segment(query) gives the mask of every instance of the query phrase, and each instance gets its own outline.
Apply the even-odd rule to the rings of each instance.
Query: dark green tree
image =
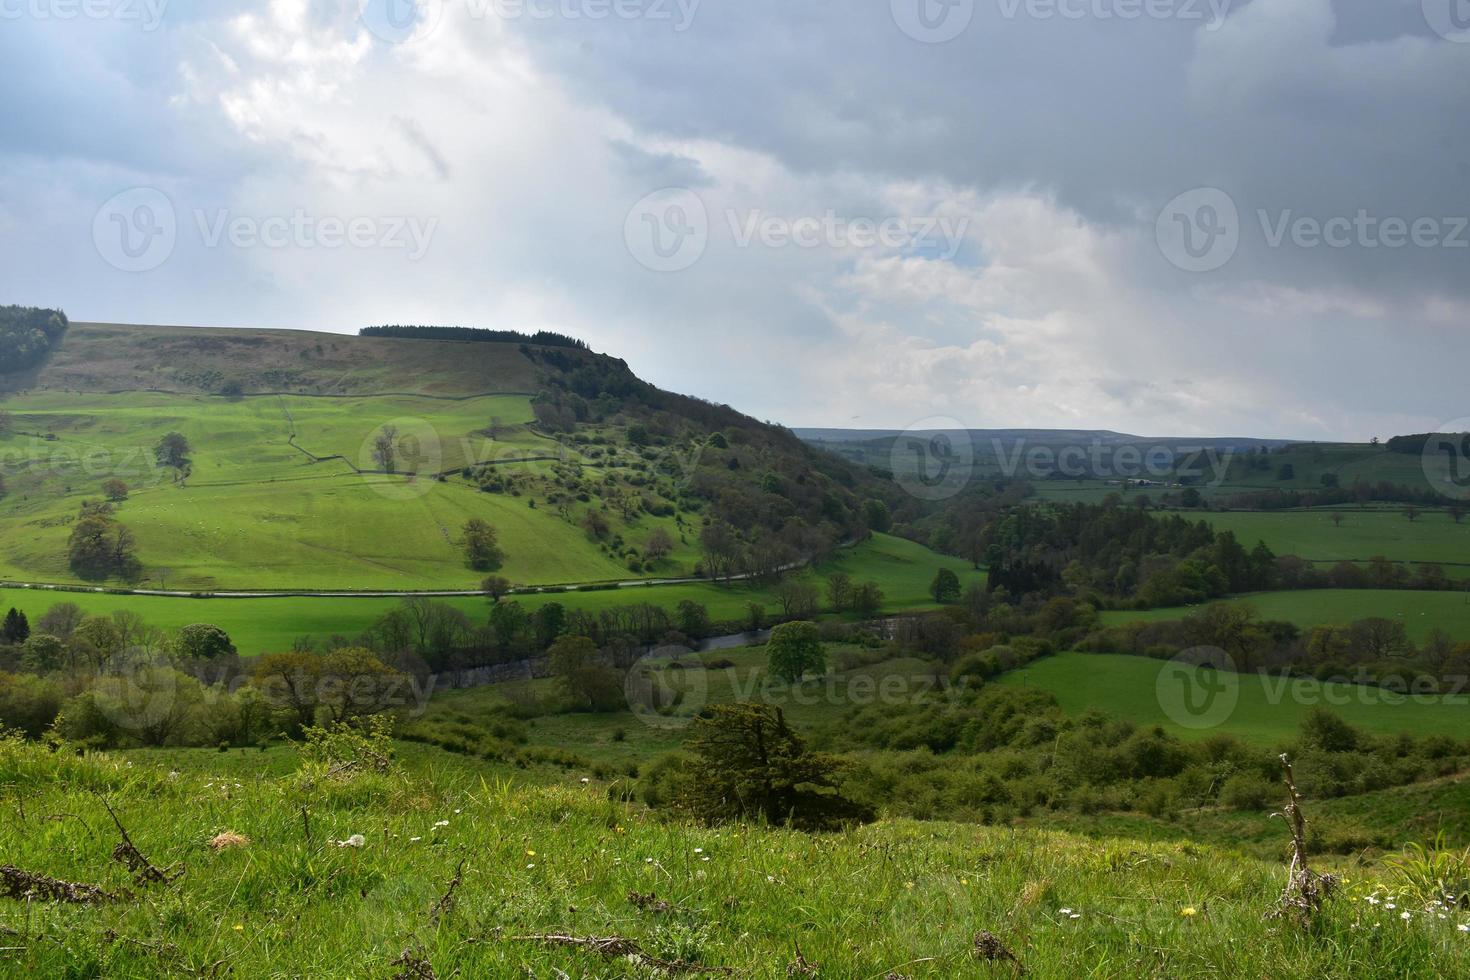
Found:
[[[955,572],[947,568],[941,568],[936,575],[930,586],[930,594],[937,603],[946,604],[957,601],[961,592],[960,582]]]
[[[813,622],[797,621],[778,625],[773,631],[767,645],[768,669],[772,675],[790,682],[799,681],[806,673],[820,674],[826,671],[826,654],[820,639],[817,626]]]
[[[30,637],[30,628],[27,618],[24,613],[12,607],[6,615],[0,629],[0,642],[9,645],[17,645],[25,642]]]
[[[704,822],[758,819],[807,831],[823,831],[875,819],[872,809],[845,796],[840,785],[850,764],[834,756],[808,752],[802,739],[789,727],[780,708],[764,704],[742,703],[713,706],[705,717],[698,718],[686,746],[694,757],[675,787],[674,804]]]

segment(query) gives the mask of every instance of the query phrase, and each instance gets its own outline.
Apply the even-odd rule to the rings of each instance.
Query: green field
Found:
[[[1346,625],[1364,618],[1377,617],[1401,620],[1411,638],[1422,643],[1434,629],[1444,630],[1455,641],[1470,640],[1470,592],[1429,592],[1406,590],[1301,590],[1251,594],[1234,600],[1252,605],[1263,619],[1291,622],[1304,628],[1320,625]],[[1117,626],[1135,621],[1158,622],[1182,618],[1189,610],[1176,607],[1139,611],[1109,611],[1101,614],[1104,625]]]
[[[1002,683],[1040,688],[1052,692],[1065,712],[1073,716],[1094,708],[1147,727],[1157,725],[1183,738],[1196,739],[1223,732],[1275,749],[1296,739],[1303,719],[1316,707],[1324,705],[1355,726],[1369,732],[1389,734],[1445,735],[1462,741],[1470,731],[1470,691],[1458,696],[1418,697],[1399,695],[1373,688],[1247,675],[1220,675],[1230,688],[1239,691],[1235,708],[1215,726],[1199,728],[1177,722],[1177,716],[1192,720],[1199,717],[1180,710],[1165,687],[1168,710],[1159,695],[1160,673],[1166,662],[1122,655],[1068,653],[1038,661],[1003,677]]]
[[[77,582],[65,559],[68,535],[82,500],[99,498],[102,481],[115,476],[129,485],[132,496],[118,508],[118,518],[135,533],[147,587],[195,590],[431,589],[472,587],[482,575],[467,567],[458,539],[461,526],[473,516],[496,526],[507,559],[500,573],[524,585],[637,578],[620,559],[590,540],[578,522],[597,497],[559,512],[547,502],[559,484],[547,456],[565,459],[595,493],[605,493],[605,477],[632,472],[589,460],[530,429],[530,400],[523,394],[452,399],[397,395],[354,397],[253,396],[240,399],[141,392],[106,395],[44,391],[15,396],[0,402],[13,416],[16,433],[0,441],[0,464],[9,492],[0,501],[0,579],[60,584]],[[697,557],[691,541],[670,519],[638,514],[613,520],[614,528],[636,547],[658,526],[670,530],[676,549],[651,575],[687,575]],[[182,432],[193,445],[191,473],[185,482],[153,463],[152,447],[168,431]],[[453,472],[469,464],[488,463],[518,482],[515,493],[485,494]],[[401,434],[397,476],[373,474],[372,437],[388,424]],[[448,471],[445,483],[429,478]]]
[[[0,808],[0,851],[8,862],[33,873],[135,893],[128,899],[97,905],[6,901],[0,908],[5,972],[44,977],[219,975],[262,977],[452,977],[640,977],[687,975],[589,948],[532,937],[624,937],[651,957],[724,969],[739,977],[1013,977],[1019,968],[976,956],[976,935],[991,932],[1032,977],[1452,976],[1470,973],[1470,946],[1457,928],[1465,916],[1398,915],[1360,900],[1389,876],[1382,868],[1355,869],[1347,893],[1328,905],[1309,933],[1269,919],[1284,877],[1284,866],[1193,843],[1102,840],[1042,830],[889,820],[841,834],[809,835],[757,826],[703,827],[659,818],[638,807],[609,801],[607,785],[549,772],[531,786],[522,772],[434,752],[406,751],[392,774],[300,771],[288,753],[206,751],[75,756],[11,742],[0,746],[0,784],[25,804]],[[110,854],[120,838],[101,801],[105,797],[147,860],[186,870],[174,883],[141,885]],[[245,840],[217,851],[208,842],[226,830]],[[361,834],[361,847],[333,845]],[[403,975],[405,959],[425,966]]]
[[[299,637],[355,636],[401,600],[394,598],[356,597],[290,597],[243,599],[202,599],[65,592],[36,589],[0,589],[0,612],[16,606],[34,621],[55,602],[73,602],[90,614],[107,614],[120,609],[134,610],[152,625],[172,629],[199,622],[214,623],[229,633],[243,656],[285,650]],[[841,570],[859,581],[877,581],[885,594],[885,611],[897,611],[932,606],[927,589],[940,566],[954,569],[965,585],[983,581],[983,577],[961,560],[937,554],[911,542],[885,535],[876,536],[842,552],[819,569],[798,573],[814,581]],[[745,615],[747,602],[761,602],[771,614],[777,609],[771,590],[737,583],[728,586],[705,583],[639,586],[612,590],[551,592],[515,596],[530,609],[554,600],[570,609],[593,610],[648,601],[670,609],[686,598],[706,605],[714,619],[737,619]],[[436,599],[455,606],[479,623],[489,617],[486,599],[473,596]]]
[[[1230,530],[1248,549],[1261,539],[1278,555],[1292,555],[1319,562],[1362,561],[1379,556],[1398,561],[1470,563],[1470,522],[1455,523],[1445,511],[1428,511],[1412,522],[1398,512],[1320,509],[1311,511],[1202,513],[1197,516],[1221,531]],[[1334,513],[1343,518],[1340,527],[1332,523]]]

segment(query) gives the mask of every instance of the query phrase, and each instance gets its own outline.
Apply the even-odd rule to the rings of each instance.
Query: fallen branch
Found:
[[[666,960],[647,953],[633,940],[622,937],[584,937],[556,934],[510,937],[508,941],[536,943],[546,945],[575,948],[589,951],[608,959],[628,958],[642,965],[672,973],[694,973],[728,975],[734,973],[730,968],[705,966],[681,960]]]
[[[98,886],[87,884],[69,882],[29,872],[7,865],[0,868],[0,896],[25,901],[36,900],[80,904],[102,904],[118,900],[121,896],[106,891]]]
[[[135,846],[126,829],[108,802],[104,799],[104,805],[116,826],[122,839],[114,849],[112,856],[114,860],[127,865],[129,870],[134,873],[135,884],[142,886],[149,883],[170,884],[182,875],[184,870],[182,865],[161,869],[153,865]]]

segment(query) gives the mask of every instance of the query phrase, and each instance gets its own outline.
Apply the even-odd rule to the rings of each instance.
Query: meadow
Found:
[[[429,750],[404,749],[391,772],[345,771],[329,776],[325,764],[297,765],[288,753],[206,752],[71,756],[9,741],[0,745],[0,785],[24,805],[0,809],[0,853],[24,870],[133,895],[100,905],[2,901],[5,968],[28,975],[130,977],[229,973],[240,976],[647,976],[712,970],[759,978],[814,975],[861,978],[1031,975],[1036,977],[1391,976],[1463,975],[1470,967],[1464,915],[1411,910],[1407,919],[1363,899],[1396,880],[1384,869],[1362,869],[1306,930],[1270,917],[1284,880],[1284,867],[1195,843],[1090,838],[1057,831],[887,820],[841,834],[811,835],[757,826],[706,827],[658,819],[638,807],[608,801],[607,786],[566,774],[534,782],[520,773]],[[149,863],[181,872],[171,883],[141,883],[109,856],[120,835],[102,804],[105,799]]]
[[[1249,594],[1229,600],[1252,606],[1262,619],[1291,622],[1305,629],[1318,625],[1347,625],[1364,618],[1379,617],[1401,621],[1413,641],[1422,642],[1437,628],[1456,641],[1470,640],[1470,594],[1463,592],[1434,592],[1403,590],[1344,590],[1322,589]],[[1154,622],[1181,619],[1189,610],[1178,608],[1161,608],[1141,611],[1105,611],[1100,616],[1106,626],[1117,626],[1136,621]]]
[[[256,396],[242,398],[139,392],[106,395],[28,392],[0,403],[14,418],[15,434],[0,441],[0,464],[9,492],[0,499],[0,577],[21,582],[68,584],[79,581],[67,566],[67,539],[82,500],[100,499],[102,482],[115,477],[129,485],[130,497],[118,507],[118,518],[135,534],[146,587],[191,590],[236,589],[276,590],[473,588],[480,577],[465,561],[458,539],[463,522],[477,516],[496,526],[506,558],[500,573],[524,585],[638,578],[621,558],[589,540],[579,525],[581,505],[561,513],[547,502],[562,477],[551,460],[626,476],[619,464],[597,462],[532,430],[529,398],[520,394],[453,399],[403,395],[350,397]],[[659,526],[670,532],[676,547],[651,575],[687,575],[698,555],[672,518],[638,514],[611,521],[637,547]],[[188,479],[155,464],[151,449],[169,431],[183,432],[192,445]],[[374,474],[373,439],[387,425],[399,432],[397,475]],[[458,471],[485,462],[518,484],[511,493],[482,493]]]
[[[1148,728],[1157,725],[1183,739],[1202,739],[1218,733],[1232,734],[1248,742],[1274,748],[1293,742],[1303,721],[1316,707],[1327,707],[1351,725],[1375,734],[1443,735],[1462,740],[1470,723],[1470,691],[1441,697],[1401,695],[1371,687],[1244,674],[1218,674],[1218,682],[1238,694],[1232,710],[1225,712],[1229,694],[1220,703],[1222,717],[1205,727],[1192,726],[1216,718],[1215,713],[1193,713],[1172,696],[1175,686],[1159,676],[1168,662],[1124,655],[1067,653],[1046,658],[1004,675],[1000,683],[1035,687],[1052,693],[1066,713],[1075,716],[1093,708]]]
[[[1284,512],[1206,512],[1198,515],[1219,531],[1230,531],[1248,548],[1263,540],[1277,555],[1292,555],[1317,562],[1362,561],[1379,556],[1398,561],[1421,563],[1434,562],[1470,564],[1470,522],[1455,523],[1445,511],[1426,511],[1411,523],[1401,511],[1361,510],[1343,508]],[[1334,525],[1334,514],[1342,521]]]
[[[303,637],[356,636],[401,600],[396,598],[363,596],[341,597],[193,598],[125,595],[0,587],[0,612],[16,606],[34,620],[56,602],[73,602],[89,614],[106,614],[123,609],[134,611],[152,625],[173,629],[201,621],[218,625],[230,635],[243,656],[290,649],[294,640]],[[818,585],[825,576],[841,571],[860,581],[877,581],[885,595],[884,611],[894,612],[933,607],[928,587],[940,567],[952,568],[966,586],[984,579],[962,560],[940,555],[906,540],[876,534],[871,539],[841,551],[824,565],[797,574]],[[772,589],[738,582],[727,585],[699,582],[583,591],[548,591],[514,596],[530,610],[553,600],[569,609],[595,611],[614,606],[647,602],[671,609],[686,599],[705,604],[714,620],[736,620],[745,616],[748,602],[762,603],[773,614],[777,608]],[[488,618],[488,600],[478,595],[435,599],[455,606],[477,623]]]

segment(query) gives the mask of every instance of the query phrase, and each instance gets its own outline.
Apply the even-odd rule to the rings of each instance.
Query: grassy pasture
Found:
[[[1401,590],[1306,590],[1250,594],[1234,600],[1252,605],[1262,618],[1291,622],[1305,628],[1320,625],[1345,625],[1364,618],[1377,617],[1401,620],[1412,639],[1422,642],[1437,627],[1456,640],[1470,640],[1470,594],[1462,592],[1428,592]],[[1164,621],[1182,618],[1187,611],[1175,607],[1140,611],[1110,611],[1102,613],[1104,624],[1114,626],[1133,621]]]
[[[1303,720],[1316,706],[1325,706],[1362,730],[1384,734],[1445,735],[1462,740],[1470,728],[1470,694],[1440,697],[1398,695],[1372,688],[1246,675],[1228,675],[1225,679],[1240,693],[1233,711],[1217,726],[1200,729],[1177,723],[1160,702],[1159,675],[1166,662],[1133,656],[1071,653],[1043,659],[1004,676],[1001,683],[1039,688],[1052,692],[1065,712],[1074,716],[1093,708],[1147,726],[1158,725],[1184,739],[1199,739],[1222,731],[1274,749],[1295,739]]]
[[[104,395],[43,391],[0,401],[15,418],[16,433],[0,443],[0,464],[10,492],[0,501],[0,578],[65,584],[76,581],[65,562],[66,541],[82,500],[99,498],[101,483],[117,476],[133,489],[118,515],[135,533],[149,586],[189,589],[407,589],[472,587],[480,575],[465,566],[456,536],[468,517],[482,517],[499,528],[508,557],[502,574],[529,585],[635,578],[623,562],[600,549],[571,521],[525,497],[482,493],[456,477],[442,484],[424,477],[479,462],[510,460],[506,472],[544,482],[551,474],[551,463],[515,461],[563,452],[555,443],[527,429],[532,414],[526,396],[486,396],[459,400],[391,395],[367,398],[253,397],[237,399],[144,392]],[[164,433],[177,430],[193,443],[192,473],[185,483],[153,464],[152,447]],[[414,470],[422,476],[357,474],[352,467],[371,469],[371,438],[386,423],[400,432],[399,474]],[[640,515],[617,526],[635,546],[660,525],[677,531],[670,519]],[[693,546],[684,541],[654,575],[686,574],[694,559]],[[495,439],[487,431],[493,419],[500,423]]]
[[[302,636],[356,635],[400,600],[392,598],[352,597],[291,597],[248,599],[201,599],[60,592],[38,589],[0,589],[0,613],[14,605],[34,620],[56,602],[73,602],[90,614],[108,614],[121,608],[135,611],[151,624],[172,629],[198,622],[214,623],[228,632],[244,656],[289,649],[293,640]],[[906,540],[879,535],[843,552],[821,568],[801,573],[814,581],[840,570],[861,581],[876,580],[886,593],[885,610],[894,611],[932,606],[926,589],[940,566],[954,569],[966,585],[983,577],[959,560],[937,554]],[[550,592],[515,597],[530,609],[555,600],[570,609],[596,610],[647,601],[670,609],[686,598],[706,605],[715,619],[741,618],[749,601],[761,602],[772,612],[776,609],[770,590],[743,585],[688,584],[639,586],[613,590]],[[478,622],[488,618],[487,600],[479,597],[443,598]]]
[[[1198,516],[1220,531],[1231,530],[1248,549],[1261,539],[1277,554],[1289,554],[1316,561],[1363,560],[1378,556],[1400,561],[1470,563],[1470,522],[1455,523],[1444,511],[1428,511],[1411,523],[1402,513],[1384,511],[1332,510],[1328,509],[1274,513],[1237,512],[1203,513]],[[1334,513],[1342,516],[1340,527],[1332,522]]]
[[[105,793],[139,850],[159,866],[183,863],[188,872],[170,886],[150,886],[138,899],[95,906],[10,902],[0,905],[0,926],[8,931],[3,969],[33,976],[146,976],[194,974],[222,961],[239,976],[363,977],[393,975],[406,949],[442,976],[653,976],[653,969],[584,949],[524,940],[539,934],[630,938],[654,957],[686,960],[753,978],[784,978],[797,953],[836,977],[1014,975],[1006,964],[987,964],[973,953],[976,934],[988,929],[1037,977],[1446,976],[1470,972],[1470,948],[1452,920],[1417,915],[1411,922],[1357,900],[1367,882],[1332,904],[1309,935],[1265,918],[1281,889],[1282,866],[1191,843],[1102,840],[1040,830],[890,820],[842,834],[806,835],[754,826],[706,828],[665,820],[607,799],[607,787],[567,772],[528,786],[520,774],[433,752],[404,752],[401,772],[307,780],[283,756],[261,771],[238,753],[179,753],[76,757],[13,743],[0,750],[0,782],[27,801],[0,811],[0,851],[18,867],[73,881],[136,889],[126,868],[109,858],[118,837],[98,799]],[[214,851],[207,842],[226,829],[248,839],[242,846]],[[667,902],[663,911],[630,903],[632,892]],[[440,902],[461,867],[452,905]],[[358,833],[362,847],[332,846]]]

